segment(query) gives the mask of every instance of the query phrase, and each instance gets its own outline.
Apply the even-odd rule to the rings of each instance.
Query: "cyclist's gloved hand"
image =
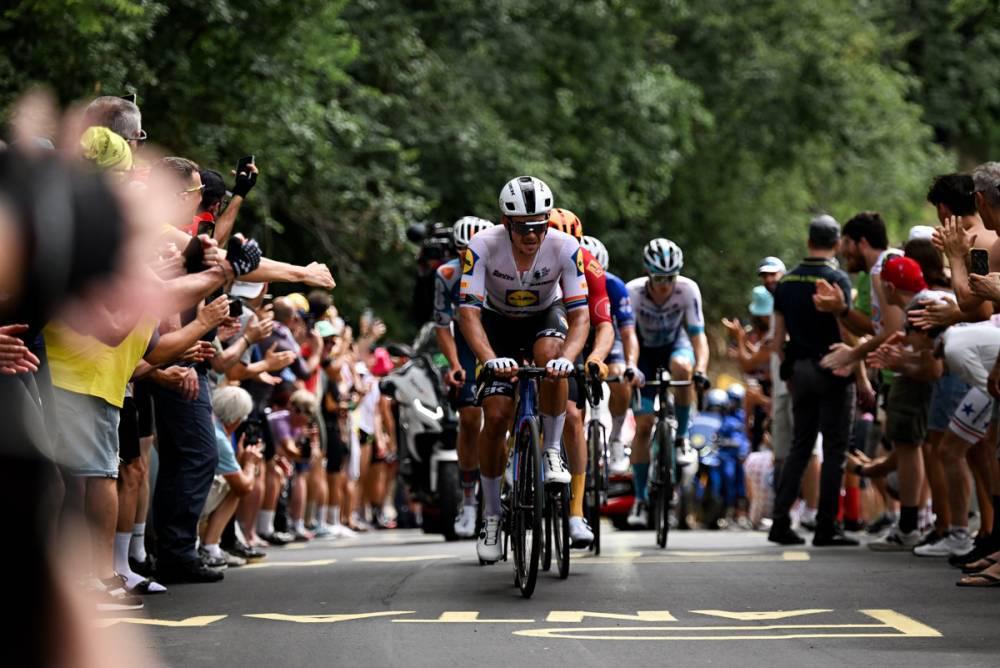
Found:
[[[573,373],[574,370],[574,366],[573,362],[565,358],[561,357],[550,360],[545,367],[550,376],[561,377],[565,377]]]
[[[644,386],[646,380],[643,372],[639,369],[635,367],[628,367],[625,371],[625,376],[632,379],[634,385],[640,387]]]
[[[504,357],[502,358],[495,358],[487,361],[484,366],[492,371],[496,375],[500,377],[510,377],[517,373],[518,367],[517,363],[513,358]]]
[[[708,377],[704,374],[700,372],[695,372],[693,377],[693,381],[695,385],[698,389],[702,391],[706,391],[711,388],[712,384]]]
[[[604,361],[595,357],[591,357],[586,360],[585,367],[589,376],[591,365],[596,365],[598,369],[598,376],[601,380],[605,380],[608,375],[608,367],[604,362]]]

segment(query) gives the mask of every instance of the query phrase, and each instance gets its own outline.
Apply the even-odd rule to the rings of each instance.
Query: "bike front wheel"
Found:
[[[656,476],[657,482],[652,500],[654,525],[657,545],[661,548],[666,548],[669,531],[669,512],[674,493],[673,470],[673,447],[671,441],[660,431],[656,440],[657,453],[656,460]]]
[[[537,421],[533,418],[522,421],[516,444],[514,482],[512,505],[511,541],[513,550],[516,581],[523,597],[530,598],[535,588],[543,539],[543,521],[545,501],[540,454],[540,439]]]
[[[600,556],[600,538],[601,508],[607,493],[608,483],[607,479],[609,462],[601,428],[592,422],[588,427],[588,451],[589,459],[588,486],[585,499],[587,507],[587,518],[594,535],[594,539],[591,546],[595,556]]]

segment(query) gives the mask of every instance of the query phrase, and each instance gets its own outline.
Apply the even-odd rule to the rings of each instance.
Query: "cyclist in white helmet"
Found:
[[[483,390],[484,425],[478,442],[484,507],[483,525],[477,543],[477,554],[483,562],[497,562],[503,550],[500,528],[500,481],[505,465],[505,438],[514,413],[512,377],[525,357],[548,369],[549,378],[541,383],[539,404],[545,451],[542,458],[546,483],[567,484],[571,481],[560,455],[568,389],[566,380],[587,339],[589,321],[582,251],[574,237],[548,228],[548,218],[555,201],[548,185],[536,178],[523,176],[506,183],[499,197],[502,224],[475,235],[464,254],[459,319],[462,334],[479,360],[496,374],[497,380]]]
[[[636,333],[634,312],[625,282],[608,270],[609,254],[603,243],[595,237],[584,235],[580,245],[590,251],[605,269],[606,285],[615,333],[615,341],[606,359],[610,375],[621,376],[627,372],[633,379],[632,383],[618,383],[610,385],[609,408],[612,420],[611,430],[609,434],[611,472],[621,473],[627,471],[629,463],[621,436],[633,390],[641,385],[643,375],[637,372],[639,346]]]
[[[627,286],[636,318],[639,343],[638,368],[645,378],[653,375],[658,368],[669,368],[673,380],[693,380],[703,388],[709,385],[706,374],[709,358],[709,347],[705,333],[700,290],[696,282],[679,275],[683,265],[683,256],[680,248],[667,238],[656,238],[644,247],[643,258],[647,276],[631,280]],[[646,527],[648,519],[646,484],[648,480],[651,432],[654,424],[653,405],[656,392],[654,388],[643,388],[641,407],[636,417],[636,432],[631,453],[636,499],[628,520],[630,525]],[[694,387],[674,388],[678,425],[677,438],[681,443],[686,438],[694,392]]]
[[[478,479],[478,460],[477,443],[482,421],[482,410],[475,405],[476,358],[456,326],[452,325],[459,302],[462,265],[458,257],[443,264],[436,270],[434,300],[434,317],[437,341],[450,366],[445,382],[455,390],[454,403],[459,413],[459,429],[457,443],[463,500],[462,509],[455,521],[455,534],[466,539],[475,535],[476,505],[475,485]],[[493,226],[491,221],[467,215],[453,225],[453,240],[460,255],[474,235]]]

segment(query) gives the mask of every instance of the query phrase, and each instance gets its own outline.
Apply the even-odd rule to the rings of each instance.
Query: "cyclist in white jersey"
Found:
[[[548,369],[549,378],[541,383],[539,405],[545,450],[542,457],[546,483],[568,484],[571,477],[563,464],[560,453],[568,389],[565,378],[574,370],[573,360],[580,354],[590,329],[582,252],[574,237],[548,228],[548,218],[554,202],[551,192],[544,182],[531,177],[519,177],[506,184],[500,194],[501,225],[481,232],[470,241],[464,257],[459,320],[461,332],[478,359],[498,377],[483,392],[484,427],[479,440],[481,483],[484,502],[484,523],[477,542],[477,554],[483,562],[497,562],[502,552],[500,528],[500,480],[505,464],[505,439],[514,411],[512,376],[516,374],[520,361],[527,358]]]
[[[705,333],[700,289],[694,281],[679,275],[683,262],[682,250],[668,239],[654,239],[644,248],[644,264],[648,275],[630,281],[627,286],[635,317],[639,346],[638,372],[645,378],[653,376],[658,368],[669,368],[673,380],[693,380],[706,389],[709,383],[705,374],[709,361],[709,347]],[[631,457],[635,492],[635,500],[627,522],[632,526],[645,527],[648,521],[648,500],[647,485],[650,457],[650,439],[655,419],[653,408],[656,389],[643,387],[640,391],[641,407],[636,417],[636,433],[633,441]],[[674,388],[678,424],[677,439],[685,439],[694,395],[693,387]]]

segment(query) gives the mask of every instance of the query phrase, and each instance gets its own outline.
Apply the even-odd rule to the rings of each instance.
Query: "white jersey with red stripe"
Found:
[[[470,242],[463,256],[463,272],[460,289],[460,307],[485,308],[511,318],[525,317],[545,311],[561,298],[568,311],[587,306],[587,290],[583,252],[574,237],[550,228],[541,243],[530,268],[526,271],[518,271],[507,226],[498,225],[476,234]]]

